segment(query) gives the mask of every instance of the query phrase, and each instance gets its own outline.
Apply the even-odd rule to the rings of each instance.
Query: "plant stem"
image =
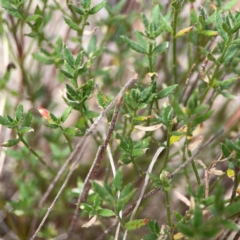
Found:
[[[196,179],[199,187],[200,184],[201,186],[201,181],[198,173],[196,165],[194,161],[192,161],[191,163]],[[192,155],[190,151],[188,151],[188,156],[191,157],[192,157]]]
[[[174,12],[173,27],[173,64],[172,64],[174,79],[174,84],[177,84],[178,83],[177,74],[177,42],[175,37],[177,29],[178,10],[179,9],[174,8]]]
[[[163,166],[159,174],[161,174],[162,171],[166,169],[169,158],[170,147],[170,143],[171,133],[170,135],[171,129],[171,125],[169,128],[168,126],[167,132],[168,130],[166,145],[166,150],[164,162]]]
[[[170,205],[168,191],[164,191],[166,199],[166,203],[167,217],[168,225],[170,229],[170,239],[174,240],[172,239],[174,239],[172,230],[171,215]]]
[[[208,86],[205,91],[201,99],[200,103],[202,104],[207,94],[211,88],[214,81],[219,70],[222,63],[222,61],[230,45],[231,41],[231,37],[230,36],[225,44],[224,49],[221,55],[218,60],[219,63],[216,64],[216,67],[212,76],[208,84]]]
[[[46,166],[51,173],[54,174],[54,172],[47,164],[39,154],[33,149],[29,146],[29,145],[24,139],[22,135],[23,134],[18,133],[19,138],[21,141],[33,155],[37,157],[40,162],[45,166]]]
[[[70,151],[72,152],[73,149],[71,143],[70,139],[64,131],[64,130],[61,125],[60,128],[68,144]]]

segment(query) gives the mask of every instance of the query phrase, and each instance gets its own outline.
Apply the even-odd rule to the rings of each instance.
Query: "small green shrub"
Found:
[[[0,19],[0,32],[5,70],[1,69],[0,75],[1,107],[0,112],[1,138],[1,192],[0,197],[2,220],[1,234],[6,239],[140,239],[148,240],[167,239],[205,239],[216,238],[223,232],[240,230],[233,218],[238,215],[240,206],[238,192],[240,159],[239,120],[239,86],[240,13],[236,8],[236,0],[210,2],[205,0],[200,7],[195,1],[173,0],[167,4],[157,1],[151,3],[147,1],[95,1],[87,0],[68,2],[44,0],[38,1],[1,0]]]

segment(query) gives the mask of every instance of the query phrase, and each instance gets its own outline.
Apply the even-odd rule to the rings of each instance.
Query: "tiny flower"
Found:
[[[234,180],[235,177],[235,173],[233,169],[228,169],[227,172],[227,176],[233,180]]]
[[[40,107],[37,107],[38,111],[41,115],[42,117],[49,121],[51,120],[51,118],[48,110],[44,108]]]

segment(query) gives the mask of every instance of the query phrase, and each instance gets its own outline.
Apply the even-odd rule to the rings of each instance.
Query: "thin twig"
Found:
[[[70,168],[69,172],[56,196],[51,204],[42,220],[37,229],[33,235],[30,240],[34,240],[39,232],[43,226],[50,213],[53,209],[59,197],[66,186],[73,172],[77,166],[77,165],[80,161],[81,157],[83,153],[83,147],[80,153],[77,161],[73,162],[73,163]]]
[[[99,168],[103,158],[103,156],[110,140],[115,127],[122,100],[123,95],[120,95],[118,98],[115,109],[110,126],[109,127],[108,133],[103,145],[99,146],[99,148],[93,163],[84,182],[82,191],[79,195],[76,205],[75,213],[74,214],[72,218],[68,231],[69,237],[72,232],[75,226],[77,218],[81,211],[79,207],[80,204],[86,201],[89,191],[91,187],[91,182],[95,179],[97,174],[99,170]]]
[[[159,147],[154,156],[148,168],[145,178],[144,184],[141,191],[140,195],[138,199],[131,215],[130,219],[131,221],[134,217],[140,204],[142,199],[144,195],[144,193],[147,187],[148,183],[150,176],[149,178],[149,173],[151,173],[158,157],[160,154],[165,148],[166,147]],[[126,228],[123,239],[124,240],[126,239],[128,230]],[[166,142],[165,143],[166,145]]]
[[[186,91],[191,77],[193,73],[193,71],[195,67],[196,64],[194,63],[191,68],[186,81],[185,86],[180,98],[179,97],[179,102],[181,102],[183,97],[184,96],[185,96]]]
[[[201,147],[199,149],[194,155],[178,167],[169,177],[170,178],[171,178],[190,163],[191,162],[206,148],[221,135],[224,131],[223,127],[222,129],[221,129],[213,136]]]
[[[113,100],[94,122],[86,132],[85,134],[78,143],[71,154],[58,172],[56,176],[51,183],[43,196],[40,201],[38,205],[38,209],[36,214],[33,220],[30,233],[32,233],[35,229],[40,211],[42,208],[47,198],[52,191],[56,184],[67,168],[72,161],[76,156],[78,152],[80,152],[83,148],[83,146],[87,139],[92,133],[93,131],[98,125],[102,119],[107,113],[114,105],[118,98],[123,95],[123,94],[130,85],[136,80],[138,76],[135,74],[124,86],[118,94]]]

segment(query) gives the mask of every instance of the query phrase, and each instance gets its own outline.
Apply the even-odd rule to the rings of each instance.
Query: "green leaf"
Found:
[[[22,12],[21,14],[17,8],[16,9],[14,5],[9,2],[11,1],[1,1],[2,5],[2,7],[6,9],[8,13],[14,17],[18,18],[23,19]]]
[[[68,127],[64,129],[64,133],[67,134],[67,135],[72,137],[76,135],[77,131],[78,130],[74,127]]]
[[[91,0],[82,0],[81,3],[82,7],[85,9],[89,9],[91,4]]]
[[[67,107],[69,108],[66,108],[61,117],[61,121],[64,122],[66,121],[72,110],[72,107]]]
[[[125,226],[128,230],[135,230],[144,226],[149,222],[149,219],[140,219],[138,220],[132,220],[126,223]]]
[[[225,229],[229,229],[230,230],[235,231],[239,230],[239,225],[230,220],[224,219],[220,221],[222,222],[221,223]]]
[[[38,19],[43,17],[37,14],[33,14],[35,15],[28,16],[25,20],[25,22],[28,22],[26,23],[37,20]]]
[[[173,99],[172,103],[172,107],[173,107],[175,114],[176,112],[177,117],[181,119],[186,123],[188,122],[188,118],[187,116],[183,111],[181,107],[178,102],[177,103],[175,99]]]
[[[51,120],[54,121],[52,122],[57,124],[58,123],[58,119],[53,113],[49,113],[50,117],[51,118],[50,123],[52,123]]]
[[[172,85],[162,90],[158,93],[155,95],[156,100],[157,99],[161,99],[173,93],[173,92],[176,88],[178,85],[179,84],[175,84],[173,85]]]
[[[236,21],[236,22],[232,30],[231,31],[232,35],[233,34],[239,30],[240,26],[240,21]]]
[[[75,61],[73,57],[72,53],[69,48],[64,44],[66,43],[63,43],[63,54],[64,58],[71,67],[74,68],[75,66]]]
[[[16,113],[16,119],[18,122],[22,120],[23,116],[23,107],[22,103],[19,103],[19,105],[17,107],[15,115]]]
[[[22,127],[29,127],[31,125],[32,117],[33,113],[32,110],[29,110],[26,115],[25,115],[22,123]]]
[[[203,223],[203,218],[202,211],[199,205],[196,205],[194,210],[193,225],[195,229],[197,229],[201,228],[201,227]]]
[[[115,216],[115,214],[112,210],[106,209],[101,209],[99,210],[98,211],[98,215],[105,217],[108,217]]]
[[[76,6],[72,4],[71,3],[71,8],[72,10],[80,15],[85,15],[85,12]]]
[[[109,104],[109,100],[110,99],[106,98],[107,97],[103,95],[98,92],[97,95],[97,99],[98,103],[100,106],[101,107],[104,109],[106,109],[106,108]]]
[[[73,79],[75,77],[66,71],[61,69],[60,71],[65,75],[65,77]]]
[[[77,93],[70,85],[66,84],[67,93],[68,93],[73,100],[77,100],[78,98],[78,94]]]
[[[148,222],[148,227],[151,233],[158,234],[156,235],[160,234],[160,229],[158,223],[158,222],[151,220]]]
[[[106,200],[112,200],[113,198],[111,194],[107,191],[105,187],[100,186],[99,184],[94,181],[92,184],[94,191],[98,194],[101,199]]]
[[[231,31],[232,31],[230,27],[224,22],[222,25],[223,30],[229,35],[231,35]]]
[[[232,59],[237,52],[239,51],[240,47],[240,45],[231,45],[227,50],[227,51],[223,58],[223,62],[225,62],[225,63]]]
[[[119,147],[124,150],[127,151],[128,151],[129,144],[128,144],[127,140],[122,137],[119,133],[116,133],[116,138],[121,140],[120,141]]]
[[[96,5],[92,8],[90,9],[89,14],[92,15],[98,12],[105,6],[106,2],[107,1],[104,1]]]
[[[64,20],[70,28],[77,31],[81,31],[81,30],[78,24],[75,23],[71,20],[65,17],[64,16]]]
[[[79,207],[86,212],[90,212],[92,210],[92,206],[88,204],[84,203],[81,203]]]
[[[208,53],[207,57],[209,60],[214,62],[214,63],[218,64],[218,62],[215,57],[214,57],[212,53]]]
[[[193,228],[186,225],[187,224],[177,223],[177,227],[179,231],[183,233],[185,236],[189,237],[193,237],[194,235],[194,230]]]
[[[158,45],[154,48],[153,52],[157,53],[161,53],[166,51],[167,50],[169,46],[169,42],[164,42]]]
[[[89,42],[87,51],[89,55],[91,53],[92,53],[96,51],[97,38],[96,35],[93,35]]]
[[[9,121],[5,118],[0,115],[0,124],[4,126],[8,126],[9,125]]]
[[[91,119],[95,118],[99,116],[99,113],[92,111],[88,110],[83,113],[84,117],[88,118],[86,119]]]
[[[143,238],[143,240],[158,240],[159,238],[157,234],[152,233],[145,235]]]
[[[149,25],[149,22],[145,14],[141,13],[142,21],[145,27],[145,29],[148,29]]]
[[[139,44],[133,41],[127,37],[126,36],[122,36],[123,40],[128,44],[128,46],[137,52],[145,54],[147,54],[147,53],[146,49]]]
[[[18,132],[22,134],[29,133],[30,132],[34,132],[34,129],[30,127],[22,127],[18,129]]]
[[[231,151],[228,147],[228,146],[222,143],[221,144],[221,149],[223,154],[225,158],[229,157],[231,153]]]
[[[216,13],[216,27],[220,36],[221,36],[224,41],[226,41],[228,39],[228,35],[224,30],[222,26],[223,22],[223,21],[220,10],[221,9],[217,8]]]
[[[43,63],[47,65],[50,65],[54,63],[54,60],[49,58],[49,57],[46,56],[41,54],[35,53],[32,54],[32,55],[34,59],[35,59],[41,63]]]
[[[11,147],[19,143],[20,139],[18,138],[14,138],[16,139],[11,139],[1,144],[1,146],[6,147]]]
[[[218,214],[218,216],[222,214],[224,210],[224,206],[223,193],[223,188],[220,184],[219,186],[216,190],[214,195],[215,195],[214,207],[214,211],[217,216]]]
[[[89,67],[88,64],[88,62],[84,63],[84,65],[78,68],[77,69],[77,76],[79,76],[84,75],[87,71]]]
[[[193,125],[197,125],[205,121],[210,118],[210,117],[213,113],[215,111],[209,111],[200,116],[194,119],[193,124]]]
[[[119,168],[116,173],[116,174],[112,183],[112,185],[117,191],[121,189],[122,188],[123,178],[122,172],[122,168]]]
[[[82,61],[82,59],[83,51],[79,52],[75,60],[75,65],[77,68],[79,64],[80,65]]]
[[[125,185],[123,189],[120,194],[119,199],[117,201],[117,208],[118,212],[122,210],[123,210],[124,207],[129,201],[132,197],[134,195],[135,191],[132,186],[132,184],[128,183],[130,184]]]
[[[151,15],[151,20],[149,20],[153,23],[155,31],[156,31],[159,25],[160,21],[160,9],[158,4],[156,4],[156,5],[153,9]]]

